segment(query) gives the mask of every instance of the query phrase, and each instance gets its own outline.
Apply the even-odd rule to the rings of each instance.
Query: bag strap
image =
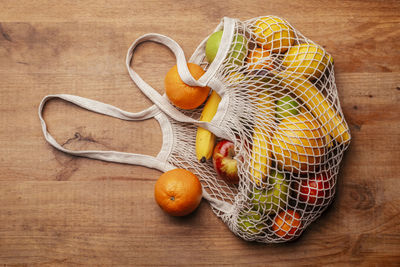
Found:
[[[189,71],[183,50],[175,41],[168,37],[160,34],[154,33],[146,34],[136,39],[128,50],[126,61],[126,65],[131,78],[143,93],[164,112],[169,116],[178,121],[183,122],[192,123],[202,127],[211,131],[218,136],[222,137],[226,136],[225,132],[213,123],[204,122],[196,120],[182,113],[173,106],[166,97],[159,94],[156,90],[143,80],[131,66],[132,57],[137,46],[142,43],[148,41],[152,41],[166,46],[173,52],[176,57],[178,72],[182,80],[187,84],[193,86],[209,86],[222,96],[223,94],[223,86],[218,80],[214,79],[215,73],[226,57],[231,44],[234,32],[235,23],[234,19],[225,17],[223,20],[223,25],[224,29],[219,49],[215,58],[203,76],[196,80],[192,76]],[[227,99],[222,98],[219,109],[213,120],[218,122],[218,119],[222,119]]]
[[[48,143],[57,149],[68,154],[111,162],[139,165],[160,170],[163,172],[176,168],[167,162],[167,158],[171,152],[173,144],[173,134],[171,124],[165,114],[164,114],[154,105],[138,113],[131,113],[120,109],[114,106],[93,100],[77,96],[65,94],[60,94],[56,95],[49,95],[43,98],[39,106],[39,116],[44,136]],[[66,149],[59,144],[47,130],[47,126],[42,114],[45,105],[49,100],[58,98],[94,112],[121,119],[131,121],[140,121],[155,118],[159,123],[162,131],[163,141],[161,150],[156,157],[141,154],[112,151],[105,151],[89,150],[77,151]]]
[[[171,152],[173,145],[173,133],[171,123],[165,114],[155,105],[152,106],[140,112],[132,113],[122,110],[114,106],[93,100],[73,95],[63,94],[45,96],[40,103],[38,112],[44,136],[47,142],[57,149],[68,154],[111,162],[122,163],[142,166],[156,169],[164,172],[177,168],[168,163],[167,159]],[[141,154],[112,151],[106,151],[88,150],[76,151],[67,149],[61,146],[48,131],[46,123],[43,117],[43,111],[47,102],[56,98],[61,99],[93,112],[129,121],[140,121],[155,118],[159,123],[162,131],[163,141],[162,148],[156,157]],[[229,212],[232,208],[232,206],[218,199],[214,198],[204,189],[203,192],[203,197],[213,204],[213,207],[224,212]]]

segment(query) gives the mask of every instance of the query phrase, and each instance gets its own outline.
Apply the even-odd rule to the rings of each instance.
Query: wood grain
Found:
[[[78,264],[87,265],[228,265],[285,266],[316,265],[397,266],[400,262],[400,183],[399,176],[400,154],[400,49],[400,1],[191,1],[92,1],[0,0],[0,187],[0,263],[7,265],[65,266]],[[305,35],[324,46],[334,57],[337,84],[343,111],[351,129],[352,143],[343,160],[335,202],[296,242],[279,245],[268,245],[245,242],[236,237],[212,212],[207,202],[203,201],[198,210],[187,218],[173,218],[164,214],[153,201],[153,186],[161,172],[141,167],[110,163],[68,156],[50,147],[43,138],[37,115],[38,104],[44,95],[62,93],[74,94],[108,103],[133,112],[151,105],[130,80],[124,65],[125,53],[131,42],[144,33],[158,32],[174,38],[189,56],[203,38],[213,30],[224,15],[244,19],[269,14],[281,15]],[[156,155],[161,147],[161,132],[156,121],[127,122],[88,112],[61,101],[52,101],[46,106],[45,115],[50,131],[60,143],[75,149],[94,148]],[[175,62],[171,52],[157,44],[146,44],[138,48],[134,63],[141,76],[159,91],[163,93],[163,76]]]

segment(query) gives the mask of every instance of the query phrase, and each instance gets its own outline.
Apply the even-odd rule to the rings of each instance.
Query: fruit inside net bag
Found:
[[[214,213],[224,221],[232,232],[246,240],[267,243],[285,242],[297,238],[309,224],[319,217],[333,200],[340,163],[350,141],[350,133],[341,110],[334,77],[333,60],[324,48],[305,37],[285,20],[274,16],[265,16],[243,21],[225,17],[210,36],[204,39],[188,62],[202,66],[205,72],[199,79],[193,78],[182,50],[178,44],[168,37],[158,34],[147,34],[137,39],[129,49],[126,62],[130,76],[144,94],[154,102],[154,115],[165,114],[161,127],[165,136],[163,142],[170,144],[168,149],[163,148],[163,163],[148,164],[145,160],[124,161],[124,163],[140,164],[165,171],[174,167],[188,169],[198,176],[203,186],[203,196],[209,201]],[[207,86],[213,89],[206,104],[195,109],[185,110],[178,108],[171,103],[166,95],[161,95],[138,75],[130,64],[136,47],[146,41],[158,42],[170,48],[175,54],[177,61],[177,70],[182,81],[191,86]],[[212,153],[218,152],[219,146],[225,146],[234,161],[238,179],[224,179],[215,158],[210,159]],[[111,159],[89,155],[89,157],[118,162],[123,162],[117,154]],[[90,110],[100,109],[89,103]],[[43,120],[43,132],[48,136]],[[52,145],[66,152],[71,151]]]
[[[327,208],[333,199],[341,159],[350,142],[350,132],[341,110],[335,81],[332,57],[324,48],[304,36],[285,20],[274,16],[265,16],[243,21],[225,17],[212,34],[203,40],[189,61],[202,66],[207,72],[196,82],[188,72],[182,53],[170,47],[176,54],[179,74],[184,82],[191,85],[208,86],[213,90],[209,100],[214,101],[215,115],[199,126],[205,127],[221,139],[231,140],[234,148],[234,158],[237,162],[238,184],[228,179],[221,179],[210,160],[204,161],[211,156],[206,151],[213,147],[215,141],[211,137],[205,141],[199,140],[196,126],[178,133],[181,149],[176,150],[172,164],[193,171],[202,181],[204,189],[211,197],[225,203],[222,208],[210,201],[214,211],[228,226],[233,232],[244,239],[267,243],[285,242],[294,239]],[[186,115],[196,120],[210,109],[207,104],[194,111],[180,110]],[[178,121],[184,121],[173,114],[172,108],[162,104],[161,108]],[[221,98],[212,100],[216,94]],[[154,40],[166,44],[165,40]],[[199,150],[203,152],[203,156],[199,155]],[[140,88],[142,82],[137,81]]]

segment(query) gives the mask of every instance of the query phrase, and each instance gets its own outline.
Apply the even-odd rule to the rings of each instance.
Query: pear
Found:
[[[242,232],[245,232],[251,235],[256,235],[261,234],[266,226],[260,213],[253,211],[249,211],[247,212],[242,212],[240,213],[237,221],[237,225]]]
[[[267,183],[273,187],[269,189],[262,189],[254,188],[252,193],[250,195],[251,201],[253,205],[253,209],[257,211],[262,214],[273,213],[277,213],[279,210],[284,208],[288,202],[289,188],[289,183],[282,172],[271,171],[270,176]]]

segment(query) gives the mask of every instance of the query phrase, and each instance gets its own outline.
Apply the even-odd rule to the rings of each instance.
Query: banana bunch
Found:
[[[211,132],[201,127],[198,127],[196,135],[196,156],[199,161],[203,163],[207,161],[212,155],[216,139],[215,135]],[[210,122],[215,115],[219,104],[222,98],[213,90],[204,107],[199,120],[201,121]]]
[[[350,136],[348,127],[346,123],[340,115],[315,85],[303,77],[292,74],[279,73],[279,76],[282,77],[281,83],[288,86],[294,94],[300,98],[308,109],[319,121],[324,128],[325,132],[330,134],[337,142],[345,144],[350,141]]]

